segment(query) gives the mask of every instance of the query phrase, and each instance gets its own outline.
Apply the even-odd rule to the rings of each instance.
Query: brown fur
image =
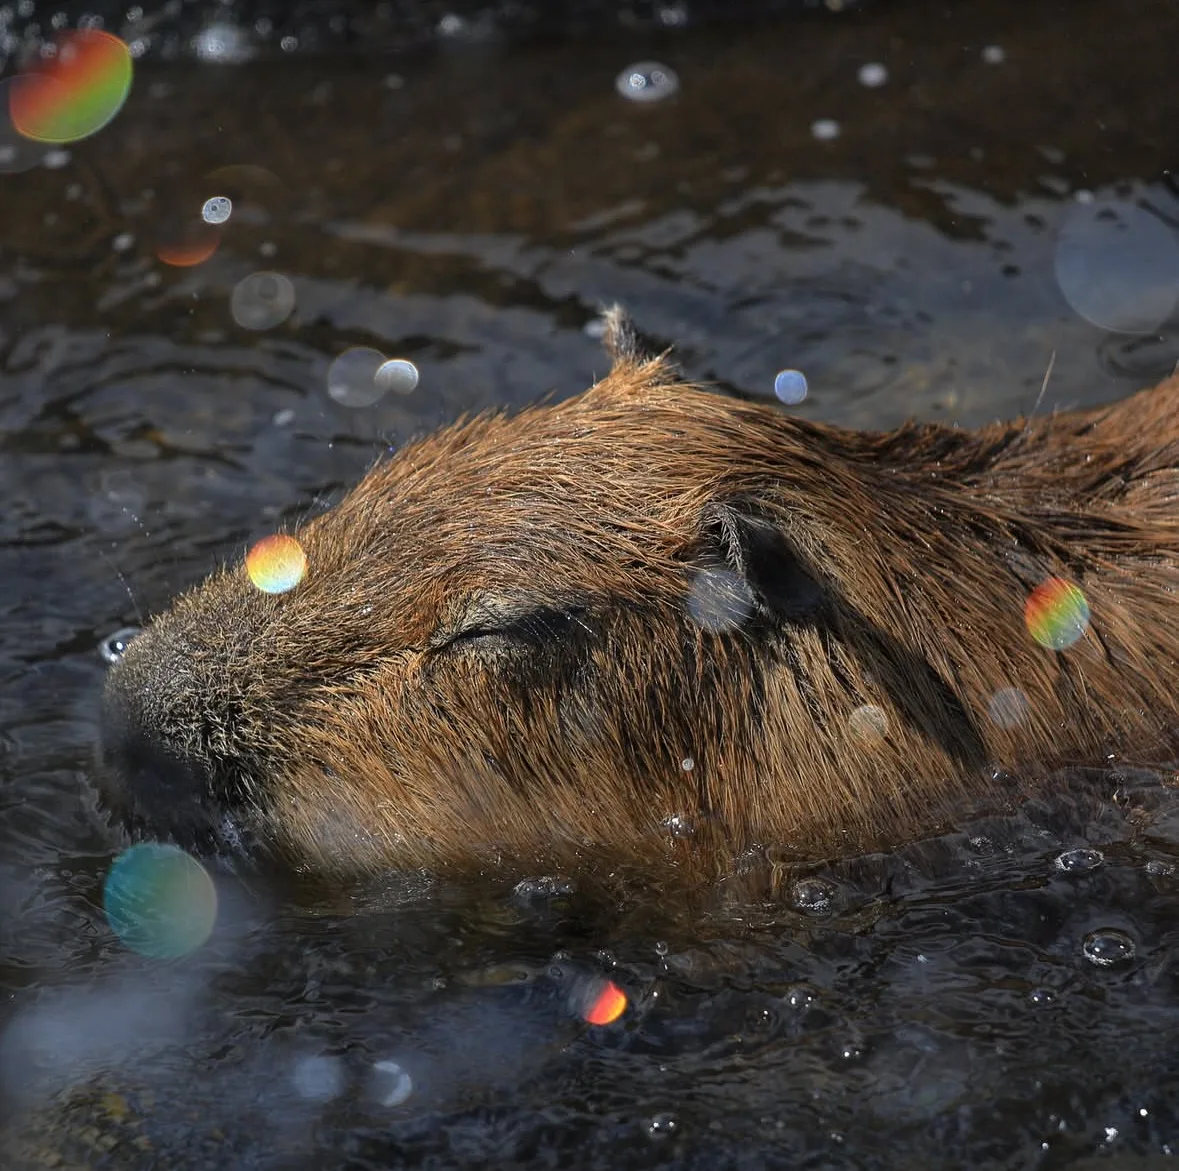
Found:
[[[851,433],[685,386],[665,358],[644,358],[621,314],[608,321],[616,363],[609,377],[570,401],[458,422],[377,465],[337,507],[298,530],[310,566],[302,584],[281,597],[259,593],[236,564],[180,598],[135,641],[108,678],[105,745],[115,805],[154,831],[224,840],[240,830],[280,857],[323,872],[410,866],[466,867],[504,856],[531,867],[669,860],[694,875],[721,874],[750,846],[777,846],[802,859],[890,844],[930,830],[994,793],[997,769],[1031,776],[1059,763],[1175,749],[1179,640],[1179,378],[1110,407],[964,431],[919,424],[886,433]],[[1051,574],[1079,583],[1093,613],[1088,632],[1065,652],[1048,651],[1029,638],[1023,611],[1029,591]],[[706,576],[754,602],[747,619],[721,632],[702,628],[685,603],[699,574]],[[1010,686],[1027,695],[1027,715],[1007,729],[987,714],[992,695]],[[855,714],[863,704],[884,712],[884,731]]]

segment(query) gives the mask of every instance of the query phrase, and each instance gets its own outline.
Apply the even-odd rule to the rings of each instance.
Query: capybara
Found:
[[[134,828],[196,847],[250,850],[319,874],[394,868],[476,869],[497,861],[534,869],[664,864],[701,877],[723,874],[752,849],[773,847],[805,860],[883,847],[939,829],[1016,776],[1029,789],[1053,767],[1131,753],[1170,760],[1179,726],[1179,377],[1113,406],[963,430],[925,423],[866,433],[811,422],[685,384],[666,356],[647,357],[622,312],[607,313],[610,375],[570,401],[466,419],[405,447],[373,468],[338,505],[297,529],[307,572],[288,593],[262,593],[239,563],[218,572],[153,621],[108,674],[101,769],[108,803]]]

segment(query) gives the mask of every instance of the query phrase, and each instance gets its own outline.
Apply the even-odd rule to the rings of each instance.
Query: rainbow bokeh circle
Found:
[[[117,858],[107,873],[103,890],[103,905],[111,927],[127,947],[143,955],[155,958],[175,958],[189,953],[204,943],[212,931],[217,916],[217,893],[212,879],[200,863],[178,847],[166,843],[148,842],[134,845]]]
[[[1050,577],[1034,589],[1028,598],[1025,607],[1025,623],[1032,638],[1047,649],[1061,651],[1073,645],[1084,635],[1090,621],[1090,610],[1084,594],[1078,585],[1058,577]]]
[[[261,591],[270,594],[281,594],[289,591],[299,584],[305,574],[307,561],[303,548],[296,538],[283,534],[275,534],[257,541],[246,556],[246,571],[252,583]]]
[[[37,142],[58,144],[74,142],[94,134],[108,124],[122,108],[132,85],[132,59],[127,45],[114,34],[92,29],[63,32],[53,39],[53,54],[38,61],[29,71],[19,76],[9,91],[9,114],[14,128],[26,138]]]

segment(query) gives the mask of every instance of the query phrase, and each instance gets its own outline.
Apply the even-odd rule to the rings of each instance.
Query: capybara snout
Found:
[[[666,359],[643,356],[622,314],[607,317],[614,370],[584,394],[558,404],[465,420],[407,447],[375,467],[341,503],[296,531],[307,569],[295,588],[271,595],[254,586],[241,563],[221,570],[152,622],[111,671],[106,688],[102,772],[109,803],[145,832],[226,848],[247,844],[310,870],[351,871],[393,866],[470,867],[505,858],[530,866],[654,861],[719,874],[750,847],[779,845],[802,857],[888,844],[930,830],[987,795],[997,769],[1033,777],[1055,763],[1174,748],[1179,567],[1179,380],[1112,407],[964,431],[929,425],[862,434],[804,421],[685,385]]]

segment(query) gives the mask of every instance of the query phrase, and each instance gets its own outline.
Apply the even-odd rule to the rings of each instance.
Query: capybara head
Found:
[[[152,622],[111,671],[105,693],[102,773],[109,803],[136,827],[190,844],[253,848],[311,870],[342,872],[387,867],[470,867],[503,858],[534,866],[661,859],[718,874],[749,848],[776,845],[805,858],[889,843],[931,828],[989,790],[997,770],[1033,769],[1163,741],[1175,724],[1178,383],[1172,382],[1107,411],[1059,415],[971,432],[926,425],[866,435],[812,423],[685,385],[666,359],[643,356],[622,314],[606,315],[614,370],[584,394],[562,403],[466,420],[404,448],[377,466],[334,508],[296,530],[307,571],[288,593],[262,593],[239,564],[221,570]],[[1039,604],[1058,629],[1028,630]]]

